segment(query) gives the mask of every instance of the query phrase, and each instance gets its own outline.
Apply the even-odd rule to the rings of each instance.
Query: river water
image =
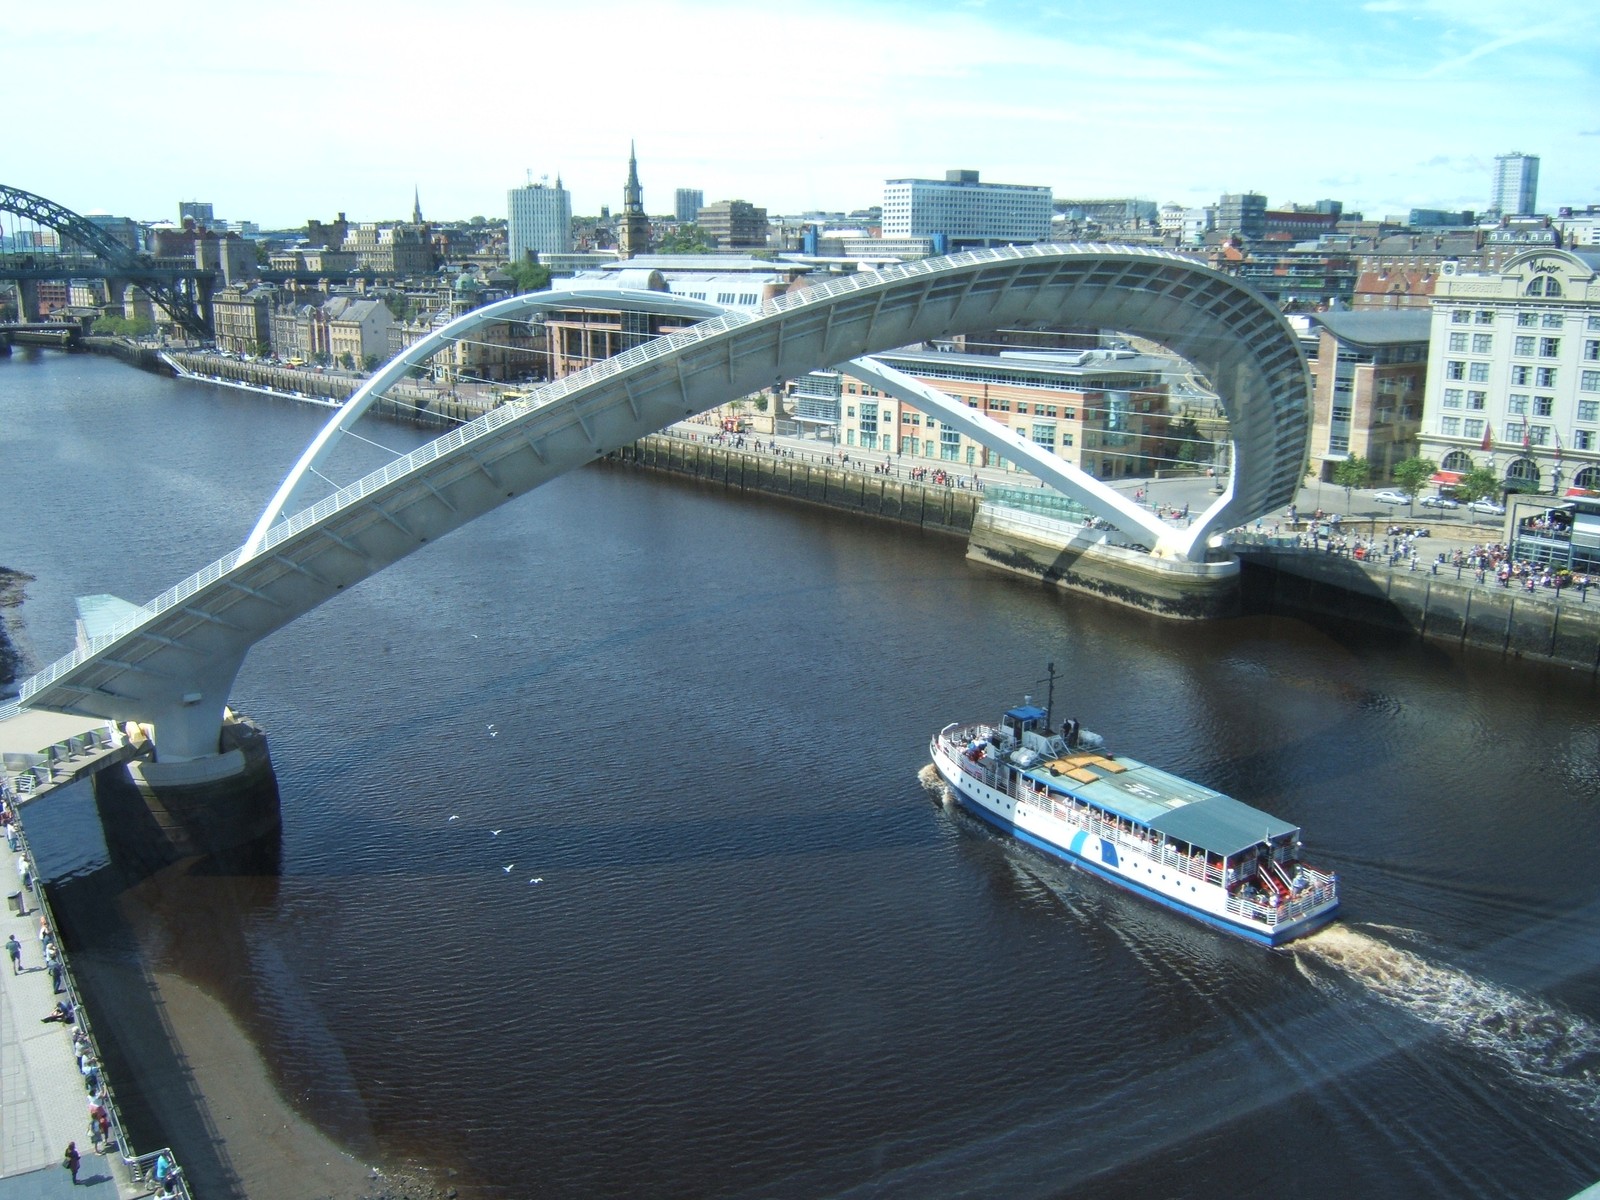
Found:
[[[1349,1197],[1565,1197],[1600,1177],[1600,749],[1595,687],[1573,674],[1280,617],[1175,625],[975,570],[948,539],[610,468],[573,473],[443,539],[289,626],[250,653],[233,701],[269,731],[284,813],[275,871],[222,890],[206,877],[166,884],[164,960],[225,1000],[261,1046],[286,1096],[341,1140],[396,1160],[454,1169],[464,1197]],[[33,573],[21,642],[38,666],[71,648],[73,595],[107,591],[142,602],[236,545],[327,411],[150,376],[99,358],[22,351],[0,363],[0,438],[6,473],[0,563]],[[1126,752],[1210,784],[1304,827],[1312,858],[1344,878],[1345,920],[1290,950],[1266,951],[1169,915],[1000,838],[943,804],[926,773],[929,733],[1035,695],[1047,660],[1062,673],[1055,704]],[[103,870],[90,802],[77,791],[28,814],[46,869],[72,878]],[[425,435],[379,424],[367,436],[404,451]],[[358,445],[347,470],[376,464],[387,451]]]

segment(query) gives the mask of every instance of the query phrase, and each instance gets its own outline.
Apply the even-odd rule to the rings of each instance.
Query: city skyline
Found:
[[[539,47],[594,42],[592,23],[581,10],[486,0],[472,12],[472,30],[502,29],[489,60],[472,43],[448,53],[429,32],[438,14],[415,0],[322,7],[286,0],[266,25],[241,12],[176,0],[158,21],[107,0],[85,0],[70,27],[14,27],[0,56],[21,94],[41,103],[8,133],[6,181],[77,211],[172,220],[182,198],[208,199],[220,218],[288,229],[344,210],[354,221],[405,218],[416,187],[430,219],[504,218],[506,192],[532,178],[562,176],[577,215],[620,209],[629,143],[636,143],[646,210],[670,214],[676,188],[700,188],[708,202],[743,198],[775,214],[862,209],[882,202],[884,181],[974,168],[986,182],[1048,185],[1057,197],[1131,196],[1186,205],[1213,203],[1224,192],[1260,191],[1272,206],[1331,197],[1374,218],[1413,207],[1487,210],[1495,156],[1518,150],[1541,158],[1539,197],[1544,209],[1600,202],[1600,15],[1574,10],[1529,26],[1525,9],[1495,0],[1387,0],[1287,9],[1246,0],[1211,5],[1200,15],[1138,0],[1117,10],[985,0],[908,6],[893,0],[770,11],[713,0],[621,5],[608,21],[603,54],[542,54]],[[61,84],[61,64],[76,78],[122,78],[119,107],[108,108],[98,90]],[[521,59],[507,57],[518,29],[536,39]],[[577,107],[545,105],[544,96],[584,97]],[[442,71],[452,87],[427,86]]]

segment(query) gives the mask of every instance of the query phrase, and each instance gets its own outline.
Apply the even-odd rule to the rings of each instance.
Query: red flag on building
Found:
[[[1561,462],[1562,454],[1562,446],[1559,435],[1559,430],[1554,430],[1554,457],[1557,463]]]
[[[1524,426],[1522,440],[1522,446],[1525,451],[1530,448],[1529,426],[1526,416],[1524,422]]]
[[[1486,424],[1480,447],[1481,450],[1486,451],[1491,450],[1493,441],[1492,428],[1492,421]]]

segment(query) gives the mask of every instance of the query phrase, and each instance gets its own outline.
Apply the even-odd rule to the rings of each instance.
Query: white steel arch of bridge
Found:
[[[154,724],[158,759],[181,760],[214,754],[228,692],[250,646],[338,592],[517,495],[673,422],[819,367],[854,363],[850,370],[876,371],[886,390],[915,386],[859,359],[907,344],[1029,322],[1106,326],[1164,343],[1210,377],[1231,420],[1236,454],[1232,485],[1184,534],[1161,543],[1165,554],[1200,558],[1210,531],[1247,522],[1291,501],[1298,486],[1309,432],[1306,370],[1296,337],[1273,306],[1246,285],[1176,255],[1125,247],[1033,246],[974,252],[831,281],[772,301],[758,314],[730,312],[636,347],[493,410],[297,512],[285,516],[305,472],[292,475],[245,545],[142,607],[129,621],[25,682],[20,701],[29,706]],[[911,403],[925,403],[1015,461],[1028,460],[1030,448],[988,420],[924,390]],[[1093,511],[1122,526],[1133,516],[1116,495],[1062,470],[1062,481]],[[427,356],[421,343],[377,375],[369,396]],[[525,297],[479,310],[476,320],[505,319]],[[444,326],[434,336],[442,343],[470,326]],[[1062,464],[1032,461],[1042,478]]]

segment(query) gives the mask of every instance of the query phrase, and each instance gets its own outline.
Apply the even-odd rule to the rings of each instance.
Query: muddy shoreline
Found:
[[[26,596],[26,585],[34,580],[33,575],[0,565],[0,697],[14,695],[23,665],[22,655],[12,635],[12,627],[16,614]]]

